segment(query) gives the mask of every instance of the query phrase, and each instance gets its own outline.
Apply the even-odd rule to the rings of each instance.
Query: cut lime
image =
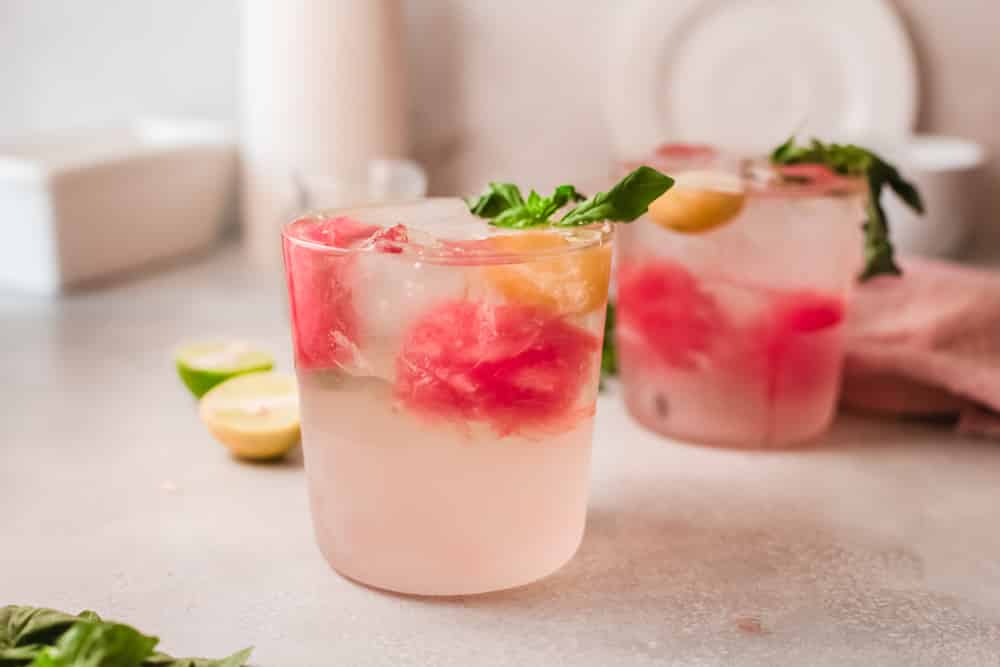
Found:
[[[295,379],[289,375],[271,372],[260,372],[241,375],[225,381],[206,393],[200,403],[199,410],[201,418],[213,436],[223,444],[236,456],[249,459],[274,459],[282,456],[296,444],[300,436],[298,395]]]
[[[185,345],[177,350],[175,360],[178,373],[183,382],[196,397],[200,398],[213,387],[230,378],[247,373],[272,370],[274,362],[273,357],[268,353],[256,348],[247,342],[235,340],[211,340]]]

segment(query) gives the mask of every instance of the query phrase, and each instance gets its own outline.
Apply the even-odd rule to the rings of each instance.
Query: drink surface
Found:
[[[284,248],[303,421],[303,442],[316,538],[329,562],[343,574],[375,586],[419,594],[471,593],[518,585],[548,574],[571,556],[580,540],[585,512],[590,445],[611,254],[609,229],[602,227],[565,230],[498,230],[470,215],[461,200],[432,201],[307,216],[285,227]]]

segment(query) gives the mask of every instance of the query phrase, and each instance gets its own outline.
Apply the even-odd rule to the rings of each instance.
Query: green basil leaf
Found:
[[[143,667],[244,667],[252,652],[252,648],[246,648],[226,658],[216,660],[195,658],[174,658],[167,655],[158,653],[143,662]]]
[[[570,185],[559,185],[556,189],[551,199],[556,205],[556,210],[571,202],[579,202],[587,199],[582,193],[578,192],[574,186]]]
[[[472,213],[478,216],[486,218],[494,218],[510,208],[523,206],[525,202],[517,186],[513,184],[491,182],[485,192],[475,202],[467,202]]]
[[[606,193],[599,193],[579,204],[568,212],[557,224],[561,226],[569,226],[584,225],[602,221],[631,222],[645,213],[652,202],[673,186],[673,179],[648,166],[641,166],[628,175]]]
[[[793,164],[802,149],[798,148],[795,143],[795,136],[791,137],[782,144],[772,151],[770,158],[771,162],[777,164]]]
[[[491,220],[490,223],[495,226],[521,229],[540,225],[547,224],[547,218],[540,217],[538,213],[532,211],[527,205],[523,205],[507,209]]]
[[[899,173],[897,169],[889,165],[886,165],[887,169],[886,176],[886,181],[893,191],[899,196],[901,200],[917,213],[923,214],[925,211],[924,204],[921,196],[915,185],[903,178]]]
[[[601,368],[602,376],[613,376],[617,374],[618,367],[614,336],[616,320],[616,316],[614,303],[609,300],[607,305],[604,332],[601,363]]]
[[[893,248],[889,239],[886,217],[881,204],[881,193],[884,181],[884,175],[879,168],[873,168],[867,176],[869,191],[867,207],[867,218],[863,225],[865,248],[864,246],[865,265],[859,279],[864,281],[879,275],[898,275],[902,273],[895,261]]]
[[[543,204],[541,196],[533,189],[532,189],[526,202],[527,207],[531,210],[537,211],[541,209]]]
[[[96,613],[87,610],[76,616],[50,609],[14,605],[0,608],[0,667],[171,667],[244,667],[252,651],[249,647],[223,659],[175,658],[165,654],[152,652],[156,642],[156,637],[148,637],[127,625],[102,621]]]
[[[32,644],[54,644],[58,638],[83,617],[75,616],[51,609],[10,605],[0,608],[0,649],[16,647]],[[96,619],[94,612],[83,612],[92,615]]]
[[[538,212],[538,218],[548,221],[549,218],[571,201],[574,202],[582,200],[586,198],[577,191],[573,185],[560,185],[556,189],[551,197],[544,198],[542,202],[542,206]]]
[[[888,185],[910,208],[919,213],[924,213],[923,201],[916,187],[901,176],[898,169],[870,150],[854,145],[826,144],[814,138],[809,147],[798,146],[793,136],[771,153],[771,161],[775,164],[821,164],[842,175],[864,177],[868,186],[867,218],[863,225],[865,265],[859,279],[864,281],[881,274],[899,275],[901,271],[895,260],[893,247],[890,240],[889,227],[881,199],[884,188]]]
[[[599,221],[609,221],[630,222],[643,214],[653,200],[668,189],[673,184],[673,180],[649,167],[641,167],[630,174],[607,193],[600,193],[588,200],[571,185],[559,185],[551,197],[543,197],[532,189],[525,202],[517,187],[511,184],[491,183],[488,190],[477,200],[467,202],[473,214],[489,219],[493,226],[521,229],[550,224],[565,226],[583,225]],[[551,222],[551,217],[570,202],[583,202],[569,211],[559,222]]]
[[[38,654],[44,650],[46,646],[39,644],[29,644],[24,646],[5,648],[0,648],[0,667],[24,667],[30,664]]]
[[[61,636],[55,646],[46,648],[36,656],[30,667],[142,667],[143,661],[151,655],[159,639],[141,634],[133,628],[124,624],[83,621],[79,621]]]

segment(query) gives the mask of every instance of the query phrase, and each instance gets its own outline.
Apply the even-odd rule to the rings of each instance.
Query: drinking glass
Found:
[[[587,502],[591,440],[611,258],[611,228],[607,225],[562,231],[501,231],[470,215],[462,200],[428,199],[408,203],[321,212],[299,218],[284,227],[283,242],[301,406],[305,467],[316,539],[325,558],[342,575],[375,587],[412,594],[447,595],[477,593],[522,585],[553,572],[571,558],[582,537]]]
[[[627,410],[645,427],[674,438],[724,446],[758,448],[790,446],[812,440],[824,432],[834,416],[843,360],[843,331],[849,290],[860,268],[861,224],[864,218],[864,186],[860,181],[816,173],[815,178],[775,179],[773,170],[762,160],[738,158],[707,148],[669,148],[643,161],[676,177],[680,186],[688,176],[704,183],[719,180],[738,183],[738,188],[722,196],[740,196],[742,203],[737,215],[712,229],[679,231],[656,224],[650,215],[622,229],[616,245],[617,343],[621,381]],[[701,199],[692,199],[691,216],[705,213]],[[676,189],[665,197],[690,195]]]

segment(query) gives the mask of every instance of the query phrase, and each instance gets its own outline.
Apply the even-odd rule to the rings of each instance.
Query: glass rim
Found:
[[[745,188],[744,193],[747,197],[760,198],[821,198],[850,196],[863,194],[867,183],[863,177],[842,175],[831,172],[827,182],[816,182],[808,180],[779,182],[762,178],[764,171],[777,176],[785,168],[794,168],[800,165],[777,166],[771,164],[764,155],[728,151],[706,143],[665,143],[640,156],[620,157],[615,161],[619,171],[629,171],[643,165],[655,168],[668,175],[675,175],[690,171],[702,171],[715,169],[738,178]],[[801,165],[809,170],[814,165]]]
[[[304,211],[282,225],[281,232],[282,238],[289,243],[316,252],[338,256],[350,256],[364,254],[377,254],[411,259],[428,263],[462,265],[515,264],[560,257],[611,244],[614,234],[614,225],[609,222],[594,223],[590,225],[574,227],[540,226],[523,229],[503,229],[510,235],[543,232],[565,233],[570,232],[589,232],[588,238],[573,239],[564,247],[521,250],[504,250],[485,245],[469,247],[462,243],[483,241],[500,236],[496,235],[473,239],[438,239],[441,243],[432,248],[422,244],[406,241],[390,241],[398,250],[387,252],[374,243],[360,244],[345,248],[334,246],[303,238],[291,232],[293,225],[311,217],[317,221],[346,216],[347,212],[356,213],[366,210],[389,208],[427,202],[456,200],[452,197],[425,197],[338,208],[323,208]],[[492,228],[483,219],[481,223],[486,229]],[[401,220],[399,224],[407,224]]]

